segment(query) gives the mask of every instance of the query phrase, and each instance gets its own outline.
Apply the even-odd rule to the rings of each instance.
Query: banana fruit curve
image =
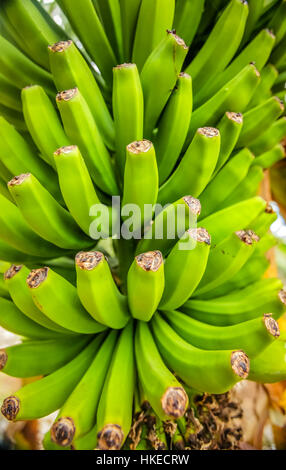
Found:
[[[243,350],[205,350],[194,347],[179,336],[158,313],[153,317],[151,325],[158,348],[167,366],[177,373],[184,382],[190,387],[202,392],[219,394],[223,393],[232,388],[237,382],[247,378],[249,371],[249,359]]]
[[[134,329],[133,323],[131,320],[128,325],[123,329],[117,342],[110,366],[108,370],[99,402],[97,413],[97,426],[98,448],[104,450],[117,450],[121,448],[129,432],[132,423],[133,399],[135,380],[134,347],[133,343]]]
[[[48,375],[62,367],[80,353],[83,348],[91,341],[91,336],[83,335],[76,338],[72,337],[65,337],[47,340],[27,340],[21,344],[11,346],[0,351],[0,368],[2,372],[10,376],[25,378],[34,377],[42,375]]]
[[[239,186],[237,186],[231,194],[225,199],[221,205],[221,209],[227,207],[250,198],[256,196],[259,191],[259,186],[263,179],[264,175],[263,169],[259,166],[251,166],[248,171],[246,176]]]
[[[285,136],[286,130],[286,116],[284,116],[274,122],[270,128],[266,130],[264,134],[253,141],[249,146],[251,151],[257,156],[259,156],[271,149],[276,145],[282,141]]]
[[[58,445],[65,447],[72,445],[74,441],[78,439],[82,436],[91,431],[93,427],[96,415],[98,405],[101,395],[103,385],[112,357],[117,338],[117,331],[111,331],[97,352],[91,364],[61,409],[51,429],[51,440]],[[84,401],[82,398],[84,395]]]
[[[20,90],[12,84],[10,82],[4,75],[0,74],[0,103],[10,109],[20,112],[22,111],[21,100]]]
[[[164,266],[162,253],[160,251],[144,252],[137,256],[133,262],[128,272],[127,281],[127,291],[128,303],[131,314],[136,319],[148,322],[156,310],[162,297],[165,285]]]
[[[278,143],[278,144],[273,147],[273,148],[269,150],[257,157],[255,159],[252,164],[253,165],[258,165],[262,167],[263,169],[267,169],[271,167],[276,163],[283,159],[285,155],[284,154],[284,148],[282,144]]]
[[[276,341],[264,350],[256,357],[251,361],[251,372],[248,378],[256,382],[265,383],[274,383],[282,381],[286,379],[286,339],[285,332],[283,332],[277,342]]]
[[[121,19],[122,27],[124,32],[123,39],[123,44],[124,54],[125,60],[129,62],[131,59],[133,42],[136,30],[139,11],[141,4],[141,0],[119,0],[120,7],[121,11]]]
[[[71,331],[64,328],[52,321],[41,312],[36,306],[33,301],[27,285],[26,280],[30,272],[30,271],[26,266],[20,265],[11,265],[8,270],[4,274],[4,282],[14,303],[17,307],[24,315],[40,325],[51,330],[66,335],[74,334]]]
[[[248,110],[263,103],[266,100],[270,98],[272,94],[271,90],[276,81],[280,79],[278,70],[276,68],[273,64],[268,64],[261,70],[261,79],[259,84],[256,89],[254,94],[246,110]],[[274,93],[276,88],[273,88]]]
[[[106,327],[96,322],[81,305],[76,288],[63,277],[47,267],[32,270],[29,274],[26,281],[32,299],[37,307],[49,318],[54,322],[67,329],[77,333],[88,334],[94,334],[105,330]]]
[[[84,348],[77,356],[65,365],[49,375],[39,380],[30,383],[24,386],[14,395],[6,398],[3,402],[1,409],[2,414],[10,421],[27,420],[38,419],[55,411],[61,407],[78,383],[83,375],[90,365],[105,336],[101,334],[96,336],[91,343]]]
[[[175,85],[179,74],[183,65],[184,60],[187,54],[188,50],[184,40],[171,31],[167,29],[167,37],[155,48],[146,61],[142,70],[140,76],[144,98],[144,137],[151,139],[153,129],[154,129],[161,113],[168,100]],[[157,82],[161,83],[159,88],[152,86]],[[137,66],[140,68],[137,62]]]
[[[139,379],[143,391],[155,412],[158,417],[162,420],[177,419],[183,416],[188,406],[188,397],[183,387],[173,374],[169,370],[163,361],[157,348],[148,324],[144,322],[138,322],[136,326],[135,345],[136,360]]]
[[[175,29],[180,37],[183,37],[187,45],[190,46],[197,32],[204,9],[205,0],[177,0],[173,25],[174,29]]]
[[[261,317],[244,322],[228,326],[224,326],[210,325],[195,319],[178,311],[163,311],[164,318],[175,331],[180,336],[186,341],[197,348],[206,350],[243,349],[250,359],[256,357],[279,337],[280,333],[278,324],[273,318],[271,314],[265,314]]]
[[[165,183],[160,187],[158,195],[158,200],[162,205],[171,202],[175,201],[184,194],[192,194],[193,197],[198,197],[206,187],[216,166],[220,150],[220,135],[219,130],[211,127],[198,128],[194,137],[187,150],[175,171]]]
[[[94,251],[90,252],[81,252],[77,254],[75,260],[77,276],[77,293],[81,303],[89,314],[98,322],[111,328],[118,329],[125,327],[130,318],[126,297],[120,293],[114,281],[107,261],[101,252]]]
[[[139,73],[136,64],[124,63],[113,68],[113,83],[112,104],[116,137],[115,145],[116,147],[116,162],[122,179],[123,178],[126,158],[126,147],[132,142],[137,141],[141,141],[143,138],[144,112],[144,104],[143,93]]]
[[[231,156],[232,153],[235,147],[243,126],[243,115],[240,113],[226,111],[218,123],[217,126],[221,136],[221,142],[220,151],[215,170],[212,176],[213,179],[220,169],[221,169]]]
[[[199,284],[203,276],[207,265],[210,252],[211,238],[208,232],[203,228],[196,228],[187,230],[185,235],[173,248],[167,258],[164,265],[165,279],[165,287],[163,295],[158,308],[168,310],[176,309],[186,302],[191,296]],[[185,242],[187,245],[185,251],[183,245]]]
[[[271,312],[276,320],[282,315],[285,310],[285,292],[283,289],[283,283],[278,279],[270,278],[260,280],[253,284],[222,297],[206,300],[192,299],[186,302],[180,309],[183,312],[198,320],[214,325],[219,325],[224,326],[236,324],[259,317],[266,311]]]
[[[254,232],[242,230],[237,232],[236,232],[214,247],[210,252],[204,273],[200,282],[193,294],[193,297],[200,297],[223,284],[234,276],[244,265],[253,253],[255,243],[259,242],[259,237]]]

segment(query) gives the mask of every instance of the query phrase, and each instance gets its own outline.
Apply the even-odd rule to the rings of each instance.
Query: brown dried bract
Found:
[[[15,420],[16,417],[19,412],[20,408],[20,402],[18,398],[14,396],[10,396],[4,400],[1,409],[1,411],[5,418],[11,421]]]
[[[185,391],[182,387],[169,387],[166,391],[161,399],[162,408],[165,414],[176,419],[178,419],[184,415],[188,403],[188,399],[187,395]]]
[[[244,379],[246,379],[249,373],[250,365],[248,356],[241,350],[237,350],[239,351],[233,351],[231,355],[231,366],[235,374]]]
[[[75,145],[68,145],[70,146],[65,146],[61,147],[54,152],[54,155],[58,156],[56,155],[68,154],[75,151],[78,147]]]
[[[5,350],[0,350],[0,371],[4,368],[7,362],[8,358],[8,356]]]
[[[13,186],[20,185],[27,179],[31,176],[31,173],[26,173],[14,177],[8,182],[8,186]]]
[[[189,49],[184,40],[176,34],[175,30],[167,30],[167,32],[168,34],[173,36],[179,46],[182,46],[185,50]]]
[[[11,279],[22,269],[23,265],[16,265],[12,264],[8,270],[4,273],[4,280],[7,280]]]
[[[65,41],[60,41],[52,45],[49,45],[48,48],[50,50],[53,52],[63,52],[70,47],[73,43],[73,41],[69,40]]]
[[[151,251],[139,255],[135,257],[137,265],[147,272],[150,271],[155,272],[159,269],[163,262],[163,257],[161,252],[159,251]]]
[[[120,426],[115,424],[107,424],[109,425],[105,425],[103,429],[98,434],[98,445],[99,449],[106,450],[119,450],[121,447],[124,439],[124,435],[122,430]]]
[[[66,90],[59,92],[56,96],[56,100],[57,102],[62,101],[68,101],[74,98],[78,93],[78,88],[74,88],[72,89]]]
[[[49,268],[47,267],[43,267],[45,268],[36,269],[32,270],[29,274],[26,281],[29,288],[36,288],[43,283],[46,279],[48,275]]]
[[[242,242],[248,245],[252,245],[254,242],[258,242],[260,239],[260,238],[254,231],[250,230],[242,230],[235,232],[235,233]]]
[[[286,305],[286,290],[282,289],[281,291],[280,289],[279,295],[278,293],[279,299],[280,299],[282,303]]]
[[[198,133],[203,135],[209,138],[217,137],[219,134],[219,130],[215,128],[211,127],[202,127],[204,128],[199,128],[197,131]]]
[[[191,228],[193,229],[189,229],[187,232],[191,238],[192,238],[198,242],[200,243],[204,243],[208,245],[212,244],[211,243],[211,237],[207,230],[203,228]]]
[[[201,211],[201,204],[199,200],[191,196],[184,196],[183,199],[189,208],[190,212],[191,212],[195,215],[200,215]]]
[[[152,147],[153,145],[151,141],[145,139],[140,141],[135,141],[131,143],[127,146],[127,150],[131,153],[139,155],[137,154],[139,154],[148,152]]]
[[[231,120],[238,123],[238,124],[242,124],[243,122],[243,115],[240,113],[230,112],[226,112],[226,116]]]
[[[115,65],[117,66],[113,67],[114,70],[119,69],[119,70],[122,69],[127,69],[136,67],[136,64],[132,63],[122,63],[124,64]]]
[[[88,252],[80,252],[76,255],[75,260],[76,264],[80,269],[89,271],[92,270],[98,266],[100,262],[104,259],[104,255],[100,252],[96,251],[92,251]]]
[[[68,417],[63,417],[58,420],[58,421],[54,423],[51,429],[51,440],[57,444],[64,447],[71,445],[72,442],[75,434],[76,429],[72,418]]]
[[[273,318],[271,313],[267,313],[269,314],[264,314],[263,319],[265,326],[267,330],[270,334],[276,338],[278,338],[280,335],[280,331],[279,326],[277,321]]]

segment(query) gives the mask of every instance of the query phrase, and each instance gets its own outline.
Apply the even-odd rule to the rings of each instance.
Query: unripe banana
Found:
[[[91,57],[97,65],[109,87],[111,86],[112,78],[112,67],[116,65],[117,61],[107,36],[95,8],[92,0],[81,0],[80,6],[77,0],[59,0],[59,4],[67,17],[74,31],[77,35]]]
[[[164,363],[157,348],[149,327],[146,322],[138,322],[136,327],[135,348],[137,367],[140,383],[147,398],[158,417],[163,420],[178,419],[184,415],[188,405],[188,397],[184,389],[180,383],[172,373],[168,369]]]
[[[163,313],[170,326],[187,342],[198,348],[206,350],[221,350],[234,348],[238,349],[242,348],[249,357],[252,358],[258,355],[278,338],[280,334],[278,323],[273,319],[271,314],[265,314],[261,317],[234,325],[228,326],[223,326],[209,325],[176,311],[164,311]]]
[[[207,264],[210,250],[211,238],[207,231],[201,227],[196,229],[191,229],[186,232],[186,236],[181,239],[173,248],[167,258],[164,266],[165,278],[165,287],[163,296],[160,302],[159,309],[172,310],[181,306],[193,293],[203,277]],[[183,242],[187,242],[187,246],[184,251]]]
[[[198,129],[191,143],[175,171],[159,190],[158,197],[158,202],[165,204],[171,201],[173,202],[184,194],[191,194],[195,197],[198,197],[206,187],[216,166],[220,150],[220,134],[217,129],[208,127]]]
[[[50,319],[64,328],[78,333],[93,334],[106,330],[106,327],[96,322],[86,311],[81,304],[77,294],[76,288],[64,278],[49,268],[45,268],[35,269],[30,272],[26,281],[32,298],[36,306]]]
[[[250,257],[254,250],[254,244],[259,241],[259,237],[254,232],[242,230],[234,233],[213,248],[209,255],[205,271],[199,284],[193,295],[195,297],[204,297],[205,293],[210,294],[212,290],[223,284],[234,276],[240,270]]]
[[[153,206],[157,203],[158,187],[158,171],[155,150],[152,142],[145,140],[130,143],[126,149],[126,161],[124,174],[123,191],[122,206],[126,207],[129,205],[136,205],[136,209],[140,209],[139,214],[134,214],[133,231],[139,231],[142,225],[149,225],[151,219],[153,214]],[[150,219],[146,221],[145,208],[145,204],[151,207]]]
[[[275,383],[283,381],[286,379],[286,362],[285,358],[286,352],[286,340],[285,331],[279,340],[272,344],[251,361],[251,372],[249,376],[250,380],[251,380],[265,384],[266,383]]]
[[[76,338],[61,338],[46,340],[40,340],[26,341],[21,344],[11,346],[0,351],[0,371],[10,376],[17,377],[26,378],[49,374],[57,370],[73,359],[91,341],[91,337],[87,335],[83,335]]]
[[[140,8],[137,22],[133,48],[132,60],[137,64],[139,71],[141,71],[147,59],[152,52],[164,38],[165,31],[172,28],[175,9],[175,0],[142,0]]]
[[[55,170],[55,163],[53,158],[53,154],[56,149],[69,143],[68,139],[65,134],[62,125],[54,107],[49,98],[42,87],[36,85],[34,86],[25,87],[22,91],[21,97],[22,97],[23,112],[26,124],[31,135],[40,152],[40,156],[44,157],[46,162],[50,164]]]
[[[69,90],[58,93],[56,100],[63,122],[66,133],[71,141],[79,147],[82,153],[92,178],[96,185],[103,191],[113,195],[118,194],[118,189],[110,156],[105,146],[95,121],[86,101],[78,89],[74,88]]]
[[[137,255],[129,270],[127,280],[127,286],[128,302],[131,314],[136,319],[148,322],[156,310],[162,297],[165,285],[163,257],[160,251],[154,251]]]
[[[3,402],[1,410],[2,414],[10,421],[28,420],[37,419],[46,416],[60,408],[66,400],[90,365],[103,340],[104,335],[97,335],[93,341],[86,347],[71,361],[53,373],[39,380],[29,383],[16,392],[16,394],[5,399]]]
[[[190,387],[202,392],[219,394],[224,393],[229,390],[238,382],[247,378],[249,371],[249,360],[247,355],[241,350],[205,350],[197,348],[183,340],[168,324],[159,314],[156,314],[152,321],[152,328],[159,350],[168,366],[177,373],[184,382]]]
[[[18,88],[13,85],[4,75],[0,74],[0,103],[5,106],[14,110],[20,112],[22,111],[21,100],[20,92]]]
[[[80,91],[88,104],[101,135],[107,147],[114,151],[114,141],[115,137],[114,124],[107,106],[97,83],[90,68],[73,42],[71,40],[67,41],[62,41],[49,46],[49,58],[51,71],[53,75],[53,79],[58,90],[66,90],[77,87]]]
[[[174,20],[173,26],[179,36],[184,38],[187,45],[190,46],[195,36],[201,20],[204,9],[205,0],[177,0],[176,5]]]
[[[62,407],[51,429],[51,440],[62,447],[67,447],[73,444],[73,442],[91,431],[95,423],[96,412],[107,372],[109,368],[117,338],[117,333],[112,330],[97,352],[91,364],[67,400]]]
[[[136,64],[124,63],[113,68],[113,89],[112,100],[114,120],[116,135],[116,162],[118,166],[121,177],[122,178],[124,174],[125,163],[126,159],[126,148],[132,141],[139,141],[143,139],[144,105],[142,88],[138,71]]]
[[[264,236],[268,231],[270,228],[272,224],[277,218],[277,213],[275,212],[270,204],[267,204],[264,210],[251,222],[250,227],[260,238]]]
[[[5,242],[0,239],[0,258],[2,261],[6,261],[10,263],[11,263],[11,259],[15,264],[29,261],[34,263],[38,261],[39,259],[34,257],[30,257],[26,254],[17,250],[10,245],[10,244]]]
[[[263,103],[267,99],[271,97],[271,90],[278,77],[279,78],[281,76],[275,66],[271,64],[267,64],[261,71],[261,79],[249,104],[247,109],[251,109],[256,106]],[[283,87],[284,85],[285,79],[283,82]],[[275,93],[275,87],[274,89]]]
[[[248,174],[249,168],[254,160],[254,156],[246,147],[230,159],[209,183],[200,196],[200,200],[202,207],[201,218],[212,214],[216,209],[216,208],[221,206],[223,202],[241,183]],[[226,180],[229,184],[225,184]]]
[[[263,168],[263,169],[267,169],[271,167],[276,163],[281,160],[285,157],[285,151],[283,145],[279,143],[271,149],[257,157],[256,157],[252,163],[252,166],[257,165]]]
[[[182,39],[173,32],[168,29],[167,36],[152,52],[145,63],[140,76],[141,80],[144,98],[144,137],[151,138],[153,130],[156,126],[158,120],[163,109],[167,102],[176,83],[179,74],[188,51],[188,48]],[[154,83],[161,83],[159,88],[153,86]]]
[[[264,173],[262,167],[255,165],[257,166],[250,166],[247,174],[241,182],[241,184],[237,186],[227,198],[221,203],[220,208],[222,209],[236,204],[245,200],[248,200],[258,194],[260,184],[264,177]]]
[[[286,43],[286,35],[285,35],[277,47],[276,47],[271,55],[270,59],[272,63],[276,66],[279,71],[284,71],[285,69],[286,55],[285,47]]]
[[[119,329],[124,328],[130,318],[128,311],[127,300],[119,291],[112,277],[108,263],[101,252],[92,251],[94,252],[81,252],[77,254],[75,259],[77,276],[77,293],[82,304],[91,316],[100,323],[114,329]]]
[[[276,35],[276,40],[275,45],[277,46],[281,41],[284,37],[286,33],[286,2],[283,0],[280,4],[275,11],[269,24],[269,28],[274,31],[275,37]]]
[[[221,142],[220,151],[218,159],[213,177],[214,177],[227,161],[231,155],[235,147],[243,126],[243,116],[241,113],[229,112],[227,111],[217,125],[219,131],[221,136]]]
[[[284,116],[278,120],[258,138],[253,142],[252,142],[250,146],[250,150],[257,156],[259,156],[269,150],[282,141],[285,136],[286,132],[286,117]]]
[[[246,1],[242,0],[231,0],[212,30],[203,46],[186,70],[193,78],[194,93],[196,93],[198,89],[210,83],[214,77],[226,67],[233,57],[239,46],[243,35],[248,13],[248,6]]]
[[[97,446],[97,424],[95,424],[91,430],[89,432],[82,436],[74,440],[73,444],[71,447],[72,450],[88,450],[92,449],[96,450]],[[59,447],[61,448],[59,449],[65,450],[66,448]]]
[[[187,135],[187,133],[190,123],[192,111],[192,79],[187,73],[180,73],[175,87],[169,99],[163,114],[158,125],[158,131],[153,139],[155,147],[159,173],[159,181],[161,185],[169,176],[173,169],[178,159]]]
[[[122,331],[118,340],[113,356],[105,381],[98,407],[97,414],[98,448],[104,450],[119,450],[127,437],[132,423],[132,409],[135,378],[135,370],[133,344],[133,324],[132,320]]]
[[[264,5],[264,0],[248,0],[249,13],[248,16],[246,24],[243,38],[242,42],[243,46],[249,39],[253,31],[256,26],[256,24],[263,13]]]
[[[114,52],[121,62],[123,59],[123,35],[120,10],[120,5],[119,0],[93,0],[94,5],[98,13],[103,24],[105,30],[108,34],[108,38]]]
[[[138,16],[141,3],[141,0],[119,0],[121,13],[121,20],[123,33],[123,39],[124,53],[125,61],[131,61],[133,43],[136,30]]]

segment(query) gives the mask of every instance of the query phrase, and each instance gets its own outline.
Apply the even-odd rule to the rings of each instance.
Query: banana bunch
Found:
[[[38,419],[59,409],[56,420],[43,440],[45,449],[118,449],[128,446],[130,429],[134,433],[133,416],[140,416],[147,405],[136,448],[145,448],[151,441],[157,449],[167,448],[170,440],[180,448],[200,423],[185,419],[192,413],[194,394],[224,394],[243,379],[272,382],[286,378],[285,361],[286,338],[279,331],[278,321],[286,309],[286,292],[280,279],[263,277],[268,267],[267,252],[277,242],[268,230],[277,217],[269,204],[257,195],[265,171],[285,156],[281,142],[286,135],[286,117],[282,100],[286,69],[286,1],[271,0],[175,0],[61,0],[57,1],[72,27],[72,39],[54,22],[37,0],[2,0],[0,7],[0,255],[0,326],[24,338],[20,344],[0,349],[0,370],[8,375],[24,378],[42,376],[3,401],[1,412],[10,421]]]

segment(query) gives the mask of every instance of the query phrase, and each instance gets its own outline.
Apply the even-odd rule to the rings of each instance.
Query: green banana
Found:
[[[152,52],[146,61],[140,75],[144,98],[144,137],[151,138],[153,130],[156,126],[158,120],[162,111],[166,104],[176,83],[179,74],[188,51],[188,48],[182,39],[173,32],[167,29],[167,35]],[[153,83],[160,83],[160,87],[154,87]],[[146,30],[144,30],[144,35],[146,34]],[[164,10],[167,9],[165,5]],[[139,46],[142,48],[142,44]]]
[[[66,133],[69,138],[74,144],[78,145],[82,153],[92,178],[95,183],[100,189],[108,194],[114,195],[118,194],[118,189],[110,156],[105,146],[95,121],[86,101],[78,89],[74,88],[69,90],[58,93],[56,100],[63,122]]]
[[[286,132],[286,116],[283,116],[278,120],[268,129],[249,146],[251,151],[257,156],[259,156],[269,150],[282,141],[285,136]]]
[[[100,70],[104,79],[109,87],[111,86],[112,78],[112,67],[116,65],[117,61],[103,26],[98,16],[92,0],[81,0],[80,6],[77,0],[59,0],[58,2],[68,19],[74,31],[77,35],[85,48]]]
[[[187,45],[190,46],[194,38],[200,23],[201,18],[204,11],[205,0],[177,0],[174,19],[173,26],[179,36],[184,38]]]
[[[255,243],[259,241],[259,237],[254,232],[242,230],[234,233],[232,235],[216,245],[211,251],[207,263],[205,271],[199,284],[193,295],[195,297],[200,297],[210,293],[214,289],[223,284],[234,276],[244,265],[253,253]]]
[[[153,141],[155,147],[159,173],[159,181],[160,185],[168,178],[174,167],[178,159],[184,143],[190,123],[192,111],[192,79],[187,73],[180,73],[175,87],[168,101],[163,114],[158,124],[158,131],[154,137]]]
[[[137,65],[139,71],[141,71],[147,59],[164,38],[165,31],[172,28],[173,18],[174,20],[175,4],[175,0],[142,0],[140,7],[136,28],[133,47],[132,59]]]
[[[26,266],[20,265],[11,265],[4,275],[5,284],[14,303],[17,307],[24,315],[40,325],[51,330],[62,334],[69,335],[73,334],[71,331],[63,328],[56,323],[52,321],[39,310],[34,303],[30,294],[26,281],[30,271]]]
[[[273,222],[275,222],[277,218],[277,215],[270,204],[267,204],[263,212],[262,212],[249,224],[252,231],[253,230],[260,238],[262,237],[267,233],[271,226]]]
[[[221,71],[221,73],[217,75],[212,82],[208,83],[208,86],[200,88],[196,96],[196,106],[200,105],[209,99],[229,82],[235,78],[249,63],[254,63],[256,68],[260,72],[266,63],[269,57],[275,42],[275,37],[272,32],[266,29],[259,32],[259,33],[231,63],[226,69]],[[236,107],[231,109],[237,109]],[[214,43],[215,48],[216,43]]]
[[[134,213],[134,220],[132,224],[133,231],[139,231],[142,225],[149,225],[151,219],[153,214],[153,208],[156,203],[158,194],[158,171],[155,150],[152,142],[145,140],[130,143],[127,147],[126,152],[126,161],[124,175],[122,207],[124,211],[122,214],[124,218],[128,217],[130,213],[129,207],[136,204],[136,211],[138,208],[138,214]],[[145,208],[147,205],[151,208],[149,216],[145,214]]]
[[[62,447],[66,447],[72,445],[73,441],[84,435],[92,430],[95,421],[97,409],[105,379],[111,361],[114,348],[116,343],[117,335],[116,331],[111,331],[97,352],[91,364],[67,400],[62,407],[51,429],[51,440]],[[81,399],[84,395],[84,400]]]
[[[170,201],[173,202],[184,194],[192,194],[193,198],[199,196],[207,185],[216,166],[220,150],[220,134],[217,129],[209,127],[204,127],[197,130],[195,135],[187,150],[175,171],[159,190],[158,197],[158,202],[165,204]]]
[[[250,199],[239,202],[216,212],[201,220],[200,225],[204,227],[211,235],[212,239],[212,246],[215,246],[232,233],[236,231],[249,226],[253,220],[261,214],[266,209],[266,201],[257,196]],[[256,231],[252,226],[251,228]]]
[[[35,62],[49,71],[49,64],[47,48],[48,44],[61,40],[66,38],[66,33],[53,21],[51,17],[39,3],[35,0],[11,0],[3,2],[3,7],[8,19],[16,30],[19,37],[20,41],[24,40],[24,44],[28,46],[28,48],[24,47],[25,51],[31,58]]]
[[[165,279],[165,287],[163,295],[159,305],[159,309],[173,310],[185,303],[195,290],[199,284],[204,274],[208,261],[210,251],[211,237],[205,229],[201,228],[191,229],[186,232],[186,236],[181,239],[173,248],[167,258],[164,265]],[[184,251],[183,242],[187,242],[187,246]]]
[[[11,203],[13,200],[8,190],[7,185],[0,177],[0,194],[10,201]],[[1,161],[0,163],[0,168],[1,166]],[[11,177],[7,178],[10,179]],[[0,170],[1,172],[1,168]]]
[[[244,119],[242,131],[240,134],[237,144],[237,147],[241,147],[246,146],[262,135],[264,130],[270,127],[274,122],[279,117],[283,114],[284,110],[284,106],[282,102],[276,97],[271,97],[270,99],[259,105],[253,108],[244,114]]]
[[[91,245],[91,241],[84,236],[70,214],[62,207],[31,173],[27,173],[15,177],[9,181],[8,186],[10,192],[18,206],[25,220],[36,233],[46,240],[61,248],[70,249],[75,249],[79,246],[86,247]]]
[[[141,0],[119,0],[120,5],[121,17],[122,28],[123,34],[123,39],[124,53],[125,61],[130,61],[132,54],[132,47],[136,30],[137,21],[140,7],[141,3]]]
[[[275,45],[277,46],[281,41],[284,37],[286,33],[286,4],[285,0],[283,0],[275,11],[269,24],[269,28],[274,31],[275,37],[276,35],[276,40]]]
[[[103,24],[105,30],[108,34],[108,38],[113,50],[120,61],[122,61],[124,56],[123,47],[123,33],[121,20],[121,16],[120,5],[119,0],[93,0],[93,3],[98,13]]]
[[[218,325],[225,326],[243,322],[258,317],[266,310],[272,313],[275,319],[279,318],[285,310],[285,300],[282,288],[284,284],[278,279],[270,278],[257,281],[257,282],[242,289],[218,298],[206,300],[192,299],[186,302],[180,309],[185,313],[198,320],[214,325]]]
[[[0,103],[0,116],[5,119],[17,129],[17,131],[22,132],[27,132],[27,127],[23,119],[23,114]]]
[[[73,88],[78,87],[84,98],[88,104],[101,135],[107,147],[114,151],[115,130],[113,121],[101,91],[87,63],[73,42],[71,40],[67,41],[62,41],[49,46],[49,57],[51,70],[55,84],[58,90],[67,90]]]
[[[172,373],[168,369],[164,363],[157,348],[148,324],[144,322],[138,322],[136,327],[135,344],[135,350],[137,367],[140,383],[147,398],[158,417],[162,420],[178,419],[184,415],[188,405],[188,397],[184,389],[180,383]]]
[[[255,246],[254,252],[253,256],[265,255],[272,248],[278,244],[278,240],[277,239],[272,233],[268,232],[260,239],[259,244]]]
[[[256,27],[256,25],[263,12],[264,2],[264,0],[248,0],[249,13],[248,16],[246,24],[243,38],[242,42],[243,46],[249,39],[253,31]]]
[[[9,300],[11,300],[11,298],[8,290],[4,282],[4,277],[2,273],[0,275],[0,297]]]
[[[10,80],[5,77],[4,75],[0,74],[0,103],[5,106],[14,110],[20,112],[22,111],[21,100],[20,92],[18,88],[11,84]]]
[[[222,203],[219,207],[222,209],[255,196],[258,194],[259,186],[264,177],[263,169],[259,166],[251,166],[249,169],[247,174],[239,186],[237,186],[234,190]]]
[[[246,1],[242,0],[231,0],[212,30],[203,46],[195,57],[185,71],[191,75],[193,80],[194,94],[198,90],[212,82],[213,78],[226,67],[233,57],[237,50],[242,39],[248,14],[248,6]]]
[[[175,371],[187,385],[201,392],[219,394],[224,393],[233,387],[237,382],[247,378],[249,371],[249,360],[247,355],[241,350],[205,350],[197,348],[183,340],[168,324],[158,313],[152,320],[152,330],[159,350],[168,367]]]
[[[252,163],[253,167],[257,165],[263,168],[263,169],[267,169],[271,167],[276,163],[281,160],[285,157],[285,151],[283,145],[279,143],[271,149],[257,157],[256,157]]]
[[[260,80],[260,75],[254,64],[250,64],[245,67],[232,79],[228,82],[215,94],[207,101],[193,112],[190,126],[185,145],[188,145],[194,134],[198,128],[206,125],[211,126],[215,126],[221,118],[222,115],[229,109],[233,109],[237,112],[243,112],[251,99]]]
[[[0,135],[1,139],[0,148],[1,161],[7,168],[12,175],[15,175],[27,172],[32,172],[37,179],[58,199],[60,199],[60,194],[56,174],[49,166],[36,155],[33,149],[19,132],[0,115]]]
[[[34,263],[38,261],[39,260],[38,258],[30,257],[22,252],[13,248],[10,244],[5,242],[0,239],[0,259],[3,261],[18,263],[30,261]]]
[[[150,227],[147,227],[144,236],[137,245],[136,252],[137,255],[144,252],[160,250],[165,256],[175,244],[177,240],[181,238],[185,231],[196,226],[199,213],[200,215],[201,208],[200,201],[190,196],[184,196],[172,204],[168,204],[161,209],[159,213],[155,211],[155,217],[153,222]]]
[[[261,104],[267,99],[271,97],[271,90],[278,77],[280,77],[279,73],[275,66],[271,64],[267,64],[261,71],[261,79],[249,104],[247,109],[252,109],[252,108]],[[273,90],[275,91],[275,87]],[[283,84],[284,86],[284,81]]]
[[[0,34],[0,45],[1,51],[0,64],[1,72],[11,83],[18,88],[21,89],[28,85],[37,84],[44,87],[50,96],[53,96],[55,92],[51,74],[33,62],[16,47],[2,36]]]
[[[202,207],[201,217],[206,217],[215,211],[217,207],[220,207],[223,201],[239,186],[246,176],[248,174],[249,168],[254,160],[254,155],[246,148],[244,148],[230,159],[209,183],[200,196],[200,200]],[[224,185],[227,180],[228,184]]]
[[[286,342],[285,331],[283,337],[269,346],[268,348],[264,350],[256,357],[251,361],[251,372],[248,379],[265,384],[266,383],[274,383],[284,381],[286,378],[286,362],[285,358],[286,352]]]
[[[88,450],[92,449],[96,450],[97,446],[97,424],[95,424],[91,430],[87,433],[85,435],[81,436],[73,441],[73,443],[71,447],[72,450]],[[59,449],[66,450],[66,448],[59,447],[61,448]]]
[[[114,120],[116,135],[116,160],[121,178],[123,178],[126,158],[126,148],[132,141],[139,141],[143,139],[144,106],[142,89],[138,70],[136,64],[124,63],[113,68],[113,89],[112,100]]]
[[[41,326],[30,319],[24,315],[22,313],[12,302],[4,298],[0,298],[1,315],[0,318],[0,326],[5,329],[17,335],[34,339],[46,339],[59,338],[59,333],[50,330]]]
[[[243,115],[240,113],[230,112],[226,112],[221,119],[217,125],[219,131],[221,136],[221,144],[220,151],[213,177],[215,177],[217,173],[223,166],[227,161],[231,155],[235,147],[243,126]]]
[[[162,297],[165,285],[163,257],[160,251],[154,251],[137,255],[128,272],[127,283],[128,302],[130,311],[133,317],[139,320],[145,321],[149,321],[156,310]]]
[[[114,281],[107,261],[102,253],[97,251],[91,252],[81,252],[77,254],[75,259],[77,276],[77,293],[82,304],[90,315],[100,323],[114,329],[119,329],[124,328],[130,318],[128,311],[127,300],[119,291]]]
[[[3,183],[6,183],[6,190],[7,188],[7,181],[9,181],[13,175],[10,172],[5,166],[2,162],[1,160],[0,163],[0,177],[2,182],[3,180]]]
[[[26,281],[32,298],[36,306],[50,319],[64,328],[78,333],[93,334],[106,330],[106,327],[97,323],[86,311],[81,304],[77,294],[76,288],[64,278],[49,268],[46,267],[32,270],[29,274]]]
[[[244,350],[248,357],[252,358],[258,355],[278,338],[280,334],[278,323],[272,318],[271,314],[265,314],[261,317],[234,325],[228,326],[219,326],[206,324],[177,311],[163,311],[164,316],[172,328],[186,341],[196,347],[205,350],[221,350],[235,348]]]
[[[40,156],[55,169],[55,163],[53,157],[53,152],[58,148],[69,144],[56,111],[49,98],[42,87],[35,85],[33,86],[25,87],[22,91],[21,97],[22,97],[23,112],[25,121],[32,137],[40,152]]]
[[[277,47],[276,47],[271,55],[270,59],[272,63],[276,66],[279,71],[283,71],[285,70],[286,56],[285,48],[286,42],[286,35],[285,35]]]
[[[77,356],[90,340],[89,336],[86,335],[75,338],[61,338],[46,340],[40,340],[28,341],[0,350],[0,368],[2,372],[10,376],[24,378],[33,377],[50,374],[63,366]]]
[[[43,378],[23,386],[16,394],[5,399],[2,405],[1,412],[9,421],[28,420],[37,419],[46,416],[60,408],[64,403],[90,365],[103,340],[103,335],[99,335],[72,360],[58,370]]]
[[[122,331],[116,345],[111,364],[108,370],[98,406],[97,414],[98,448],[104,450],[116,450],[120,449],[128,435],[132,421],[132,408],[135,378],[133,342],[133,324],[131,321]]]

